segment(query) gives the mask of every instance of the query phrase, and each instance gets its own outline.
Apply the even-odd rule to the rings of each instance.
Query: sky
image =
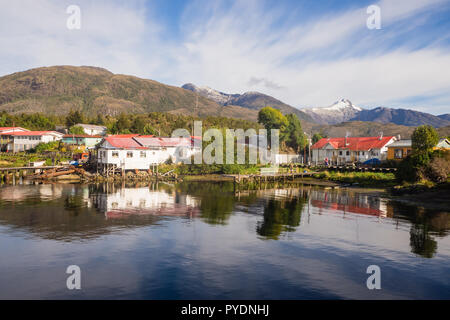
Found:
[[[450,0],[387,0],[375,1],[323,0],[319,1],[291,0],[207,0],[134,0],[128,1],[102,0],[0,0],[0,76],[37,67],[60,65],[85,65],[103,67],[115,73],[132,75],[176,86],[191,83],[229,93],[260,92],[270,95],[298,108],[327,106],[342,98],[349,99],[354,104],[367,109],[380,106],[411,109],[436,114],[450,113]],[[80,8],[80,29],[69,29],[67,23],[74,15],[66,9],[74,4]],[[367,21],[372,22],[373,12],[367,12],[370,5],[379,7],[380,28],[368,28]]]

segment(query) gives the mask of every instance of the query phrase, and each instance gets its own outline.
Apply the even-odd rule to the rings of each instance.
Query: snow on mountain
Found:
[[[219,104],[223,105],[227,105],[230,99],[232,99],[234,95],[230,94],[228,94],[218,91],[206,86],[197,86],[191,83],[190,83],[183,85],[182,88],[195,92],[205,97],[214,101]]]
[[[341,99],[330,106],[317,108],[302,109],[302,111],[306,113],[312,117],[315,122],[322,124],[335,124],[347,121],[355,117],[358,113],[362,111],[363,109],[359,107],[352,104],[352,102],[347,99]]]

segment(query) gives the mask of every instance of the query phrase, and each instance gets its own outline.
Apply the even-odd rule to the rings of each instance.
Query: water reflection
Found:
[[[262,239],[279,240],[292,233],[301,232],[301,223],[310,223],[311,214],[340,216],[350,220],[359,217],[374,217],[409,223],[409,233],[411,252],[425,258],[433,258],[438,251],[438,243],[435,239],[446,237],[450,228],[450,216],[448,212],[437,212],[385,199],[378,194],[359,190],[331,189],[303,185],[293,188],[236,192],[232,183],[214,183],[147,184],[129,185],[102,184],[96,185],[47,184],[12,186],[5,186],[0,189],[0,224],[7,225],[16,230],[23,230],[44,238],[69,241],[86,239],[112,233],[116,230],[156,225],[166,217],[175,217],[191,219],[197,218],[209,225],[227,226],[233,214],[242,211],[257,217],[254,233]]]
[[[346,298],[390,299],[395,298],[449,298],[450,284],[447,280],[450,257],[450,215],[448,211],[430,210],[389,200],[379,193],[349,189],[327,189],[315,186],[300,185],[282,189],[269,189],[253,191],[236,190],[232,183],[184,183],[175,184],[109,184],[87,185],[55,184],[0,186],[0,298],[122,298],[155,299],[286,299],[313,298],[323,299]],[[65,271],[68,264],[77,264],[86,270],[82,293],[67,292]],[[379,264],[383,271],[383,291],[367,290],[365,272],[369,264]]]
[[[176,192],[175,188],[163,184],[159,190],[154,184],[149,187],[131,188],[124,187],[119,189],[115,188],[112,192],[102,193],[97,192],[92,194],[91,199],[93,204],[99,211],[104,213],[107,219],[114,219],[125,218],[131,215],[145,215],[168,216],[178,216],[195,217],[199,212],[198,208],[200,201],[194,197]]]

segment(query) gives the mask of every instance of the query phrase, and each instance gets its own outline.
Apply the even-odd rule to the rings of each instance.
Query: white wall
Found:
[[[62,139],[62,134],[61,136],[49,135],[44,135],[40,136],[12,136],[13,140],[13,142],[9,144],[8,145],[7,150],[9,151],[13,151],[17,152],[22,151],[29,150],[41,143],[46,143],[54,141],[58,141]]]
[[[119,168],[130,170],[136,169],[141,170],[150,170],[153,164],[161,164],[172,158],[174,162],[179,162],[179,156],[177,156],[177,147],[168,147],[170,148],[150,149],[143,149],[145,150],[133,149],[128,150],[118,149],[98,148],[98,162],[105,164],[114,164]],[[188,157],[196,152],[192,149],[183,155]],[[128,152],[132,152],[132,157],[127,156]],[[141,157],[141,153],[146,156],[145,157]],[[114,154],[118,156],[113,156]]]

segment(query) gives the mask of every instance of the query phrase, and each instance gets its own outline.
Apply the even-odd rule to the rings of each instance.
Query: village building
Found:
[[[389,145],[388,148],[387,159],[390,160],[401,160],[405,158],[412,153],[412,140],[399,140]]]
[[[63,136],[62,142],[65,144],[71,145],[82,146],[86,147],[87,149],[91,149],[95,148],[97,144],[98,144],[102,141],[103,137],[102,136],[88,135],[84,135],[68,134]]]
[[[19,132],[30,131],[30,130],[20,127],[0,127],[0,134],[15,132]]]
[[[412,153],[412,140],[400,140],[393,143],[388,146],[388,150],[387,159],[390,160],[401,160],[405,158]],[[450,144],[449,139],[441,138],[433,149],[434,150],[450,150]]]
[[[444,138],[440,139],[436,146],[433,148],[436,150],[450,150],[450,141],[447,139]]]
[[[63,138],[63,134],[55,131],[12,131],[14,132],[0,133],[0,148],[2,152],[21,152],[29,150],[35,148],[39,144],[43,143],[47,143],[60,140]]]
[[[85,134],[90,135],[92,135],[97,136],[95,135],[105,136],[107,132],[107,128],[104,126],[88,124],[76,124],[75,126],[83,128]]]
[[[194,139],[190,138],[168,138],[134,135],[136,136],[126,136],[120,135],[118,136],[109,136],[104,138],[97,148],[97,164],[100,169],[105,169],[114,168],[122,170],[147,170],[151,169],[156,165],[170,161],[174,163],[182,162],[184,160],[201,151],[201,149],[194,147]]]
[[[323,164],[327,159],[329,164],[335,164],[339,165],[349,163],[362,163],[372,159],[376,159],[381,161],[387,159],[387,146],[396,141],[394,136],[380,136],[376,137],[353,137],[331,138],[323,138],[311,147],[312,157],[312,162],[315,164]]]

